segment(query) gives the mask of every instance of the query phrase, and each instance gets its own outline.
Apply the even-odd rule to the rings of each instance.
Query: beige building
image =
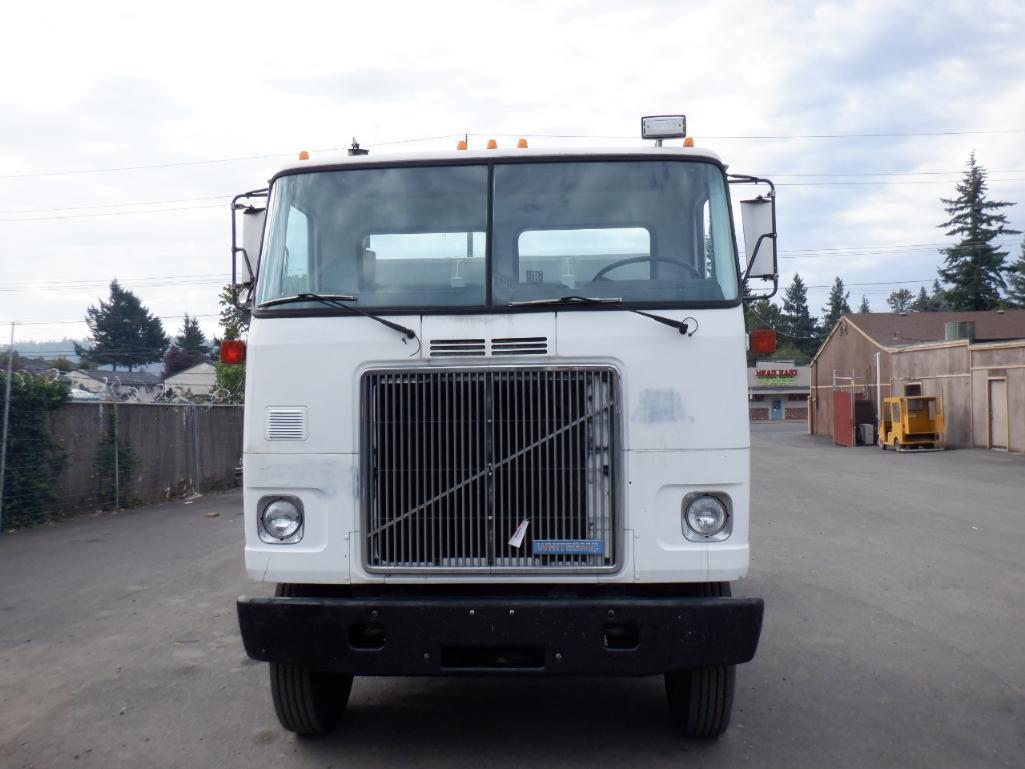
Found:
[[[833,406],[838,393],[852,396],[855,422],[875,422],[879,398],[915,394],[944,396],[947,447],[980,447],[1025,452],[1025,310],[1002,311],[946,313],[878,313],[846,315],[837,324],[811,363],[812,406],[808,424],[811,432],[835,437],[837,415],[845,416]]]
[[[751,421],[761,421],[806,420],[809,394],[809,367],[805,365],[798,365],[792,360],[772,360],[768,361],[757,361],[755,366],[748,369],[749,403],[749,413]]]
[[[212,392],[216,384],[216,368],[212,363],[204,361],[167,378],[164,383],[166,389],[172,389],[182,394],[189,392],[194,395],[207,395]]]

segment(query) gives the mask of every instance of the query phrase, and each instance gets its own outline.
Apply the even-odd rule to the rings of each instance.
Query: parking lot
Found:
[[[265,666],[248,661],[241,647],[233,608],[236,595],[269,592],[247,580],[242,567],[240,499],[238,492],[66,522],[56,527],[17,533],[0,539],[0,767],[197,767],[544,766],[1021,767],[1025,748],[1025,457],[974,450],[899,455],[868,448],[842,449],[803,434],[803,425],[755,425],[751,575],[735,592],[765,597],[766,617],[759,654],[739,670],[733,726],[717,743],[688,742],[675,736],[667,722],[661,679],[357,679],[344,726],[328,739],[300,740],[279,729],[271,706]]]

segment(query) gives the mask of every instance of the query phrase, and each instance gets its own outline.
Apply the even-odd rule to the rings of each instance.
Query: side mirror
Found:
[[[766,295],[747,295],[751,299],[767,299],[774,295],[778,289],[778,261],[776,243],[775,191],[771,181],[755,177],[730,175],[730,183],[768,185],[769,192],[740,203],[747,263],[743,278],[745,284],[752,279],[772,281],[772,292]]]
[[[254,293],[266,214],[266,199],[269,191],[265,189],[243,193],[235,197],[232,202],[232,286],[236,307],[248,306]],[[246,280],[239,282],[238,254],[242,255],[248,275]],[[241,215],[241,245],[238,244],[238,220]],[[238,298],[245,291],[245,298],[241,303]]]

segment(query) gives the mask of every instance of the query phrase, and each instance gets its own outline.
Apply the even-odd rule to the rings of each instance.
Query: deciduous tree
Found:
[[[893,312],[906,312],[910,310],[914,300],[914,296],[911,291],[906,288],[901,288],[891,292],[886,301]]]

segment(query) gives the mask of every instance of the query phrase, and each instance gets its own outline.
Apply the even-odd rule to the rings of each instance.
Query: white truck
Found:
[[[346,706],[354,676],[421,676],[483,674],[664,676],[672,719],[688,737],[716,737],[728,727],[737,665],[753,658],[761,632],[762,599],[731,596],[730,583],[745,576],[749,563],[750,460],[743,308],[747,282],[776,291],[774,193],[767,179],[731,176],[715,153],[676,141],[686,134],[682,115],[642,119],[642,135],[656,144],[628,149],[543,150],[519,146],[380,157],[358,149],[334,161],[297,161],[233,203],[233,252],[252,315],[247,342],[225,344],[225,360],[247,362],[244,456],[245,564],[251,579],[278,584],[274,597],[241,597],[237,608],[246,651],[269,664],[273,702],[282,727],[304,735],[330,731]],[[729,190],[731,183],[762,186],[765,194],[743,203],[748,259],[739,263]]]

